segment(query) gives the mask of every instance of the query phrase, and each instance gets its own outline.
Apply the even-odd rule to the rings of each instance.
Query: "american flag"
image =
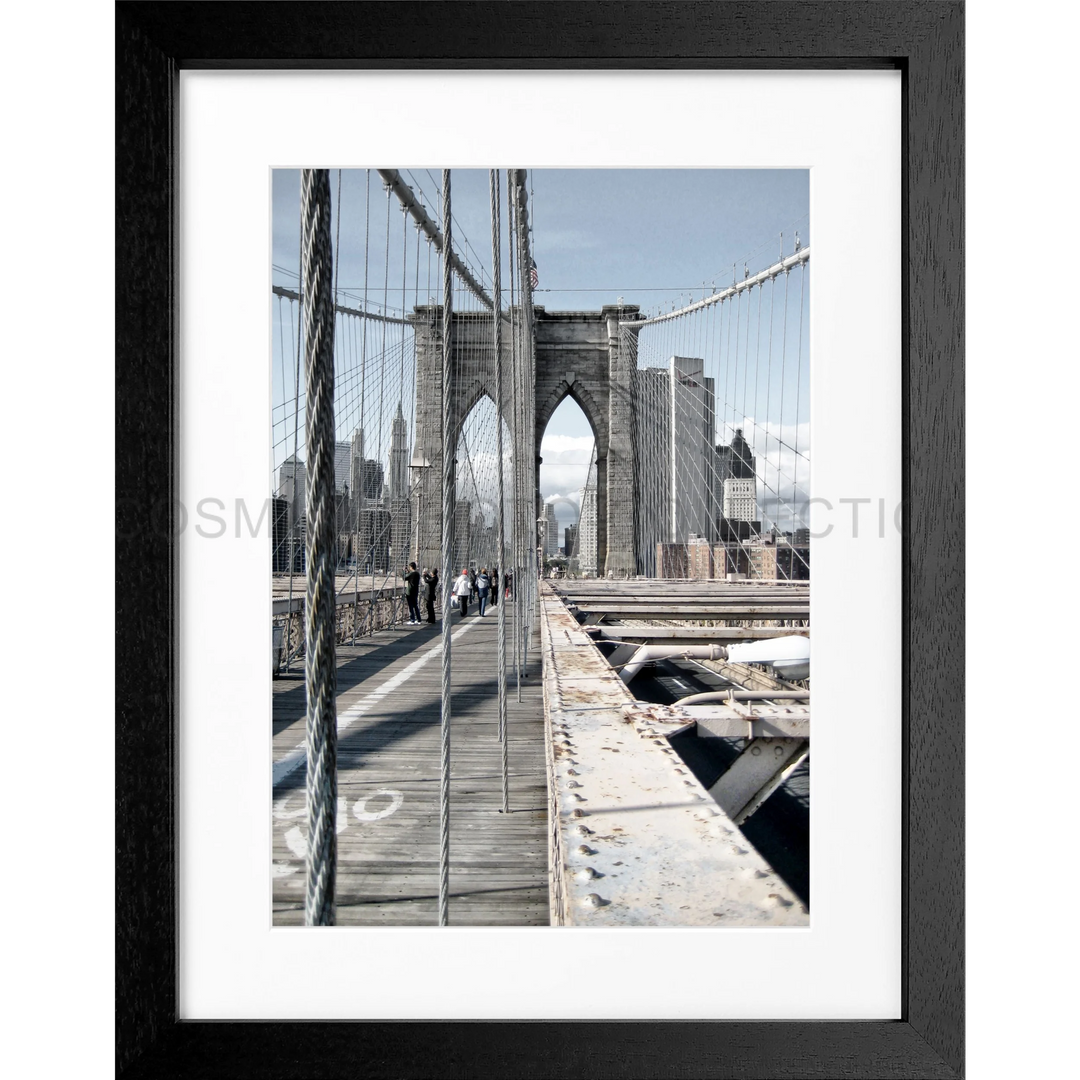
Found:
[[[535,263],[531,258],[529,271],[531,287],[534,289],[538,287],[539,281],[538,271]]]

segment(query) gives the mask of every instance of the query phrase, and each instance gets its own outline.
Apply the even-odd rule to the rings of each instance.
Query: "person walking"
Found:
[[[479,613],[480,617],[484,616],[490,593],[491,584],[491,580],[487,572],[486,568],[482,568],[476,578],[476,583],[478,594]]]
[[[497,566],[492,568],[491,581],[491,602],[493,606],[498,604],[499,594],[499,574]]]
[[[409,609],[408,625],[416,625],[420,624],[419,599],[419,587],[421,575],[417,569],[417,563],[413,562],[401,572],[406,584],[405,594]]]
[[[470,568],[469,573],[471,594],[473,597],[477,597],[478,590],[476,582],[477,574],[475,568]]]
[[[425,594],[427,621],[430,625],[436,622],[435,611],[435,604],[439,580],[438,569],[430,570],[425,568],[422,577],[425,587]]]
[[[513,574],[512,570],[507,570],[504,576],[505,586],[505,599],[513,599]]]
[[[463,568],[461,575],[454,584],[453,593],[457,598],[460,611],[463,618],[467,615],[468,604],[472,589],[469,573],[467,568]]]

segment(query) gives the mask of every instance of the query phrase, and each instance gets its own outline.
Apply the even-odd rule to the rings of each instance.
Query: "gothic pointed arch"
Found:
[[[596,445],[596,453],[603,458],[607,455],[608,437],[607,410],[600,407],[586,386],[575,380],[571,383],[564,377],[548,394],[543,402],[537,402],[536,427],[537,449],[549,421],[561,402],[569,397],[578,405],[590,425]]]

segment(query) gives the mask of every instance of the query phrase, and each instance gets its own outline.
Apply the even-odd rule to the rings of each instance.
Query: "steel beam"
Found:
[[[633,926],[807,926],[807,909],[739,831],[685,765],[664,736],[691,725],[688,712],[636,702],[562,602],[541,585],[541,642],[548,751],[552,923],[558,925],[602,927]]]
[[[788,737],[774,738],[753,738],[747,747],[708,791],[736,825],[741,824],[783,780],[783,775],[796,758],[801,758],[807,752],[808,740]]]
[[[808,739],[810,730],[810,714],[808,708],[785,710],[771,710],[760,707],[741,715],[729,709],[702,705],[685,706],[686,713],[696,722],[696,733],[699,738],[791,738]]]
[[[410,319],[383,315],[372,312],[351,308],[335,303],[334,308],[336,313],[364,318],[375,321],[397,325],[413,325]],[[298,292],[278,286],[272,286],[272,293],[280,297],[303,302]]]
[[[397,170],[391,169],[378,169],[379,175],[414,219],[418,226],[431,241],[439,252],[443,252],[444,240],[442,233],[428,215],[425,209],[416,199],[410,186],[402,180]],[[458,256],[456,252],[451,249],[448,254],[452,267],[466,286],[489,310],[493,309],[493,301]]]
[[[776,627],[743,627],[721,626],[712,627],[624,626],[617,624],[586,624],[581,629],[605,639],[630,642],[679,640],[691,643],[700,643],[767,639],[799,632],[806,628]]]
[[[783,259],[755,275],[735,284],[728,288],[678,310],[643,320],[637,320],[620,322],[620,326],[630,326],[636,329],[646,326],[674,319],[720,302],[763,283],[767,280],[777,277],[781,273],[787,273],[796,266],[809,260],[810,250],[808,246]]]

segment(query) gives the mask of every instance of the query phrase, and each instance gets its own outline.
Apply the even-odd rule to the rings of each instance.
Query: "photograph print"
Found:
[[[273,171],[271,419],[272,921],[274,926],[807,927],[810,919],[810,173],[804,169],[329,169]]]

